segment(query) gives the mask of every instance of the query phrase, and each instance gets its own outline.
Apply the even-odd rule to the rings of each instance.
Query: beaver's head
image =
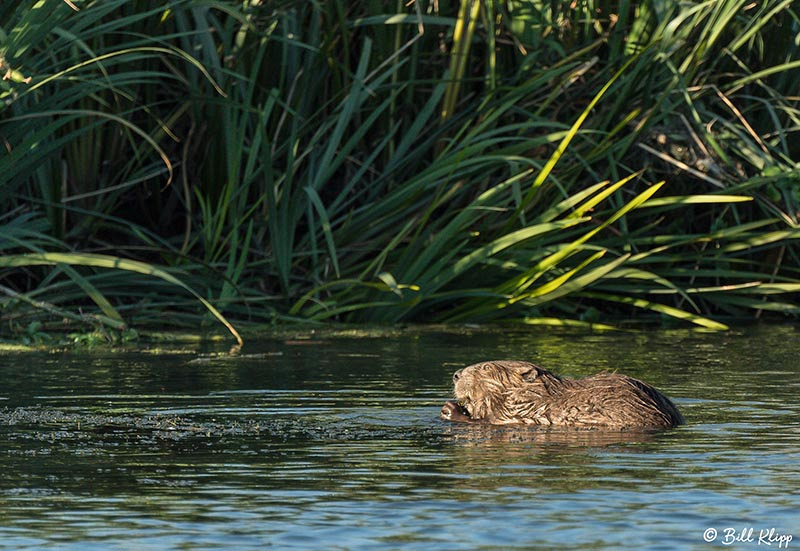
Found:
[[[455,372],[453,376],[455,397],[465,412],[474,420],[503,418],[509,414],[508,407],[516,395],[524,393],[532,386],[536,386],[537,379],[548,372],[531,363],[522,361],[489,361],[471,365]]]

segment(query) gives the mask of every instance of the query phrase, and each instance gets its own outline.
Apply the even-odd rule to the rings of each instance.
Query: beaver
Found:
[[[532,425],[634,429],[667,428],[685,423],[682,415],[670,400],[650,385],[631,377],[614,373],[602,373],[579,379],[562,378],[534,364],[523,361],[497,360],[471,365],[455,372],[453,378],[456,401],[446,401],[441,411],[441,418],[461,422],[480,422],[498,425],[519,423]]]

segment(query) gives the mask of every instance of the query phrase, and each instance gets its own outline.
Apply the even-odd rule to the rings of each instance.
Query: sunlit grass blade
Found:
[[[513,232],[503,236],[486,245],[475,250],[456,261],[446,268],[438,272],[436,276],[425,289],[435,291],[477,264],[495,255],[508,248],[519,244],[527,240],[546,233],[554,232],[586,222],[590,218],[574,218],[572,219],[564,220],[532,225]]]
[[[525,325],[558,328],[572,328],[602,331],[619,331],[619,328],[615,326],[601,323],[562,318],[542,317],[525,317],[518,320],[510,320],[513,322],[520,323]]]
[[[648,310],[669,316],[673,318],[687,321],[699,326],[715,330],[726,330],[730,328],[727,325],[687,311],[674,307],[654,302],[641,298],[617,295],[607,293],[591,291],[582,291],[579,295],[589,298],[593,298],[605,301],[616,302],[632,306],[641,309]]]
[[[650,199],[641,205],[642,208],[669,206],[680,206],[690,204],[707,204],[749,202],[754,200],[753,196],[730,195],[699,195],[677,196],[666,196]]]
[[[510,282],[504,285],[510,294],[515,295],[524,291],[534,283],[542,274],[573,254],[580,247],[598,233],[619,219],[632,210],[638,207],[655,194],[664,182],[651,186],[631,200],[596,227],[590,230],[577,239],[566,245],[561,247],[555,252],[540,261],[527,271]],[[623,183],[629,180],[625,179]]]
[[[577,118],[539,173],[531,184],[518,210],[524,210],[533,199],[539,188],[546,180],[573,140],[593,109],[620,76],[624,74],[625,70],[636,61],[637,57],[635,56],[626,62],[620,70],[616,72],[597,93]]]
[[[771,244],[800,238],[800,228],[794,229],[770,232],[763,234],[748,237],[735,243],[732,243],[721,248],[721,252],[733,252],[740,251]]]
[[[480,11],[481,4],[480,0],[461,0],[457,18],[453,33],[453,44],[450,58],[449,83],[444,97],[441,118],[446,119],[455,113],[459,93],[467,66],[468,56]]]
[[[521,301],[528,306],[533,306],[550,301],[588,287],[614,270],[628,260],[629,255],[625,255],[590,270],[586,270],[586,268],[605,255],[606,251],[601,250],[595,253],[572,269],[544,284],[514,297],[509,302],[509,306]]]

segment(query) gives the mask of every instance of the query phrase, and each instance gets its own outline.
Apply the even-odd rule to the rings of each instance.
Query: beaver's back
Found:
[[[683,418],[673,403],[665,396],[650,385],[628,376],[610,373],[602,373],[581,379],[561,379],[561,388],[550,386],[555,391],[548,394],[545,407],[531,408],[520,408],[521,420],[525,422],[524,417],[527,412],[534,415],[532,421],[536,424],[582,426],[601,426],[618,428],[635,427],[670,427],[684,423]],[[509,396],[511,400],[515,400],[513,391]]]

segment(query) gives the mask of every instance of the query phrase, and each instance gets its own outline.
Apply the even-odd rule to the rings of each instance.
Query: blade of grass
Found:
[[[607,293],[588,291],[581,291],[579,295],[588,298],[593,298],[605,301],[617,302],[638,308],[652,311],[666,315],[670,317],[687,321],[699,326],[714,330],[729,330],[728,326],[702,316],[690,313],[675,307],[649,301],[645,299],[611,294]]]
[[[78,265],[100,268],[123,270],[149,275],[162,279],[185,290],[195,297],[209,312],[223,324],[234,337],[239,345],[243,344],[242,337],[229,321],[211,304],[190,287],[168,272],[147,263],[107,255],[84,253],[29,253],[24,254],[0,256],[0,267],[23,267],[37,265],[55,265],[59,264]]]

